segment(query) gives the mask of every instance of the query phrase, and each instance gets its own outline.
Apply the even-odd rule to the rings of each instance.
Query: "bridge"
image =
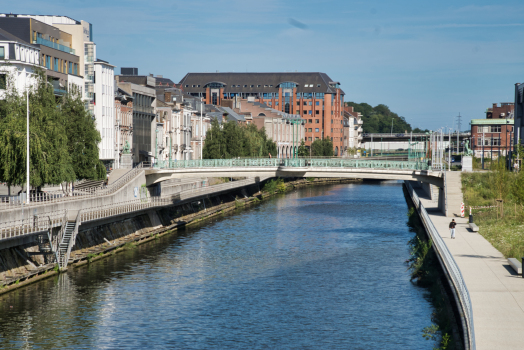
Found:
[[[316,177],[351,178],[381,180],[402,180],[419,181],[439,187],[444,187],[444,179],[441,171],[432,171],[426,162],[377,159],[359,159],[337,158],[326,159],[310,158],[288,159],[261,158],[253,159],[213,159],[157,162],[153,167],[145,171],[147,181],[146,185],[150,186],[169,179],[203,177],[256,177],[260,176],[271,177]]]

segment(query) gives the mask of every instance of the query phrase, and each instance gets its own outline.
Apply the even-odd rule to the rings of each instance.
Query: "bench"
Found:
[[[518,260],[515,258],[508,258],[507,260],[510,265],[517,273],[518,274],[522,274],[522,263]]]
[[[479,227],[474,223],[469,223],[469,225],[470,229],[474,232],[478,232],[479,231]]]

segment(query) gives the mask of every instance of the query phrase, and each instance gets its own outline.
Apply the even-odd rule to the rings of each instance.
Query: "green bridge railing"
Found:
[[[161,169],[198,168],[229,167],[312,167],[335,168],[359,168],[382,169],[415,170],[431,170],[431,168],[426,162],[416,161],[373,160],[336,158],[328,159],[308,158],[290,159],[268,158],[255,158],[251,159],[216,159],[188,160],[178,161],[174,160],[168,161],[157,161],[152,168]]]

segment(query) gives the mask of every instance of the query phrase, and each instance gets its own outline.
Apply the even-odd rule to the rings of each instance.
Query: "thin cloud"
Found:
[[[297,29],[307,30],[308,28],[308,26],[307,25],[292,18],[289,18],[288,21],[288,23],[294,27],[299,28]]]

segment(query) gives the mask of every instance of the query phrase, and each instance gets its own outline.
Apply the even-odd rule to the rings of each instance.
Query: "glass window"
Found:
[[[316,106],[319,106],[319,101],[317,101],[315,102]]]
[[[320,139],[319,138],[319,137],[315,137],[315,141]]]
[[[308,137],[308,141],[312,141],[312,137]]]
[[[300,102],[298,100],[297,102],[297,106],[300,106]]]
[[[5,59],[5,49],[2,45],[0,48],[0,59],[3,59],[1,60]]]
[[[305,102],[304,100],[303,105],[306,106],[307,104],[306,100]]]
[[[315,113],[317,116],[319,114],[319,110],[316,110]]]
[[[0,74],[0,90],[5,90],[7,86],[7,83],[6,74]]]
[[[315,128],[315,132],[319,132],[319,128]]]
[[[312,132],[312,128],[308,128],[308,132]]]
[[[254,88],[254,85],[249,86],[252,88]]]
[[[307,114],[307,110],[306,112],[304,109],[303,114]]]
[[[319,119],[315,119],[315,123],[318,124],[319,124]]]
[[[312,119],[309,119],[309,122],[310,124],[314,122],[313,121]]]
[[[309,113],[307,114],[310,114],[311,116],[312,112],[311,110],[307,112]]]

